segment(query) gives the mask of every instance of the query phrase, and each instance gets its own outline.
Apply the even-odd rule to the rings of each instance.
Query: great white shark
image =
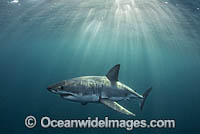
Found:
[[[141,95],[131,88],[126,85],[122,83],[118,80],[118,76],[120,68],[120,64],[118,64],[111,68],[110,71],[104,76],[85,76],[73,78],[68,80],[64,80],[60,82],[51,85],[47,87],[48,90],[53,93],[58,95],[63,98],[70,101],[79,102],[84,105],[88,103],[101,103],[107,106],[108,107],[113,109],[124,114],[129,115],[135,116],[136,115],[125,108],[116,102],[124,100],[136,99],[139,100],[140,105],[140,109],[142,110],[146,99],[152,89],[152,87],[151,87],[145,91],[143,95]]]

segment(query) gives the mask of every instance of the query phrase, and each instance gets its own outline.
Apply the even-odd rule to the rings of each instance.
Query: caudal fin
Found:
[[[142,110],[147,97],[148,97],[148,96],[152,89],[152,87],[151,87],[145,91],[143,95],[143,98],[140,103],[140,109]]]

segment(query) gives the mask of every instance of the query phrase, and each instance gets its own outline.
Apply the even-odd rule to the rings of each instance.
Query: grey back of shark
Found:
[[[135,116],[135,114],[129,111],[116,102],[120,101],[132,99],[138,99],[140,103],[140,109],[142,110],[144,103],[152,88],[147,89],[143,95],[141,95],[134,90],[122,83],[118,80],[118,76],[120,67],[120,64],[116,64],[106,75],[107,76],[86,76],[73,78],[69,80],[65,80],[49,86],[48,87],[47,89],[51,92],[60,96],[65,99],[76,102],[80,102],[81,104],[85,105],[88,103],[101,103],[107,106],[108,107],[113,109],[124,114],[129,115]]]

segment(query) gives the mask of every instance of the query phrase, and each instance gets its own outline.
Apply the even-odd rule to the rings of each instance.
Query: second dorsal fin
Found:
[[[110,70],[106,75],[107,78],[111,81],[118,81],[118,77],[120,66],[120,64],[118,64],[116,65],[110,69]]]

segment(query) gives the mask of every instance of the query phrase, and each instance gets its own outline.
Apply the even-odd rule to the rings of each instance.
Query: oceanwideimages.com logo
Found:
[[[135,128],[175,128],[175,120],[151,120],[148,124],[146,120],[117,120],[109,119],[109,117],[105,117],[104,119],[100,119],[97,117],[92,119],[91,117],[86,118],[88,119],[82,120],[58,120],[52,119],[49,117],[45,116],[40,119],[40,126],[43,128],[124,128],[127,130],[132,130]],[[27,128],[33,128],[36,126],[37,122],[35,117],[33,116],[27,116],[25,119],[25,124]]]

